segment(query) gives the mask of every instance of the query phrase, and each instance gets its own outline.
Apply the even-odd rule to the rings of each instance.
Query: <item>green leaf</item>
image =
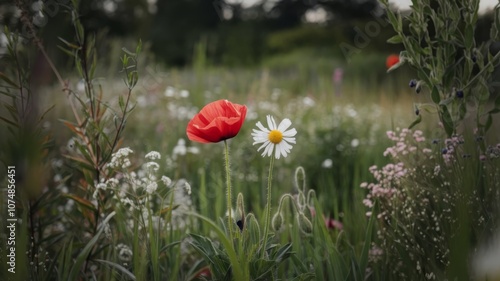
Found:
[[[440,101],[439,104],[441,106],[448,105],[452,103],[455,99],[455,98],[456,97],[452,96],[448,98]]]
[[[92,61],[91,68],[89,74],[90,79],[92,79],[94,76],[95,71],[97,67],[97,57],[96,52],[93,52],[92,57]]]
[[[398,21],[393,11],[391,10],[387,10],[387,14],[389,21],[395,30],[398,31]]]
[[[451,137],[454,131],[453,121],[447,107],[445,106],[440,106],[441,112],[441,119],[445,130],[449,138],[450,137]]]
[[[124,47],[123,46],[122,51],[128,55],[133,57],[133,56],[137,55],[136,54],[130,51]]]
[[[94,205],[89,201],[86,199],[73,194],[63,194],[63,196],[74,201],[79,205],[88,209],[92,211],[96,211],[96,209]]]
[[[61,41],[67,46],[73,49],[78,50],[81,48],[81,47],[75,44],[71,43],[60,37],[57,38]]]
[[[98,242],[101,235],[104,230],[106,225],[109,221],[116,213],[114,211],[108,215],[101,223],[101,225],[98,231],[95,235],[85,246],[80,252],[75,261],[72,268],[71,269],[68,280],[77,280],[77,278],[79,278],[81,272],[81,268],[87,257],[91,252],[92,249],[96,244]]]
[[[474,41],[474,29],[473,25],[469,24],[468,23],[465,29],[465,36],[464,41],[466,50],[467,49],[471,49],[473,45]]]
[[[4,117],[0,116],[0,120],[1,120],[8,124],[17,128],[19,127],[19,125],[12,121]]]
[[[405,62],[401,61],[397,63],[391,67],[387,70],[387,73],[389,73],[395,70],[400,67],[400,66],[404,64],[404,63]]]
[[[459,113],[459,117],[461,121],[462,120],[464,119],[467,112],[467,107],[465,102],[461,102],[458,109]]]
[[[490,128],[491,127],[493,122],[492,117],[491,113],[490,115],[489,113],[488,116],[486,120],[485,127],[485,132],[487,132]]]
[[[387,40],[387,43],[394,44],[398,44],[402,43],[402,37],[398,34],[396,35],[395,35]]]
[[[245,280],[243,270],[239,260],[232,244],[234,242],[229,240],[226,235],[213,221],[208,218],[197,213],[191,212],[187,212],[186,214],[196,217],[202,220],[208,224],[215,232],[220,240],[221,244],[223,245],[229,259],[231,266],[231,270],[233,274],[235,280]]]
[[[435,85],[432,89],[431,93],[431,97],[432,101],[436,104],[439,104],[441,99],[440,98],[439,91],[437,87]]]
[[[142,41],[140,38],[137,46],[136,49],[136,56],[137,56],[141,53],[142,49]]]
[[[446,69],[442,79],[444,84],[443,86],[445,89],[450,87],[451,86],[456,75],[457,64],[455,62],[454,64],[450,64]]]
[[[0,72],[0,79],[4,81],[8,84],[15,88],[21,88],[18,85],[2,72]]]
[[[116,263],[110,261],[98,259],[94,260],[96,261],[106,265],[110,266],[114,268],[118,271],[126,275],[131,280],[136,280],[136,277],[129,271],[124,267]]]

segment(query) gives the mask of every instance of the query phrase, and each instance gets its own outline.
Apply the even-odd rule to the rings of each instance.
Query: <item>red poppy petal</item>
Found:
[[[208,104],[196,115],[193,118],[188,124],[187,129],[187,135],[190,140],[204,143],[213,142],[218,142],[236,136],[240,130],[246,116],[247,108],[243,105],[234,104],[226,100],[220,100]]]

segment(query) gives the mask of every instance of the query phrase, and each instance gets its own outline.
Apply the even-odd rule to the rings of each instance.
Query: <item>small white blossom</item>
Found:
[[[171,185],[172,181],[169,177],[165,176],[162,176],[161,179],[166,186],[169,187]]]
[[[186,181],[184,187],[188,195],[191,195],[191,188],[190,184]]]
[[[146,187],[145,189],[147,193],[151,194],[155,192],[157,190],[158,184],[155,182],[150,182]]]
[[[147,169],[152,169],[154,171],[158,171],[159,169],[159,164],[155,162],[147,162],[145,165]]]
[[[145,156],[146,159],[154,160],[161,159],[161,154],[159,152],[155,151],[152,151],[148,153]]]

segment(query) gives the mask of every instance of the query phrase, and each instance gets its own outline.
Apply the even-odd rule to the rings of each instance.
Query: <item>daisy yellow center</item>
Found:
[[[269,141],[275,144],[277,144],[281,142],[283,138],[283,133],[278,130],[273,130],[269,133],[268,137]]]

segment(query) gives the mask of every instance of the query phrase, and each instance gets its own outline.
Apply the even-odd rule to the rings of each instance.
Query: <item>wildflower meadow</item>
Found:
[[[321,72],[322,61],[305,59],[294,68],[289,63],[272,61],[260,67],[218,67],[205,62],[210,45],[198,44],[191,67],[171,68],[156,62],[146,40],[125,41],[118,51],[110,51],[107,58],[99,58],[101,37],[85,24],[77,0],[70,0],[59,7],[72,22],[72,34],[60,34],[56,44],[42,42],[23,1],[16,1],[21,23],[29,38],[4,26],[5,53],[0,58],[1,185],[0,280],[422,280],[500,280],[500,98],[498,87],[500,24],[500,5],[496,4],[487,42],[476,41],[479,0],[414,0],[408,14],[394,10],[388,0],[379,1],[385,12],[384,22],[393,32],[386,45],[397,44],[402,51],[369,59],[362,51],[340,67]],[[35,52],[46,62],[55,83],[39,85],[40,77],[31,74],[36,65]],[[71,62],[61,68],[50,54],[56,49]]]

